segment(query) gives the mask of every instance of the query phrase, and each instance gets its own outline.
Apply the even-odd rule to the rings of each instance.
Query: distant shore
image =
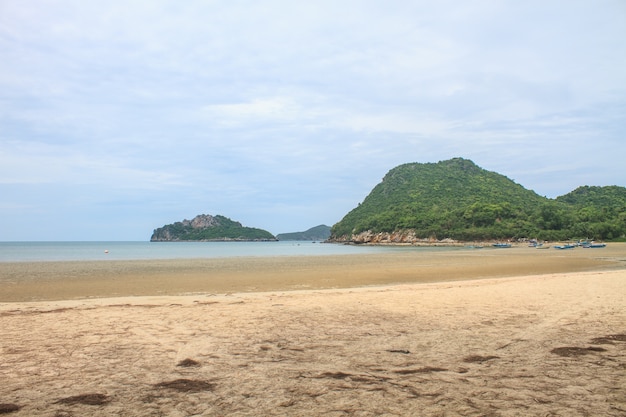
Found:
[[[383,239],[361,240],[330,240],[324,243],[364,246],[404,246],[427,247],[489,247],[499,243],[509,243],[513,247],[523,247],[527,246],[532,242],[536,242],[548,246],[557,245],[563,243],[578,243],[578,240],[547,241],[521,240],[511,240],[507,239],[497,240],[471,241],[463,241],[451,239],[434,240],[424,239],[404,241],[400,239],[395,241],[388,238]],[[621,244],[625,242],[613,242],[612,244]]]

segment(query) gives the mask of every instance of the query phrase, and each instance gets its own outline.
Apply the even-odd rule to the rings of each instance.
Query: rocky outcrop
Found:
[[[404,230],[392,232],[383,232],[375,233],[369,230],[357,234],[353,234],[350,238],[332,239],[329,241],[339,243],[366,244],[399,244],[433,246],[462,246],[465,244],[449,238],[439,240],[434,237],[428,238],[421,238],[417,236],[413,230]]]
[[[197,229],[211,227],[220,225],[219,221],[215,216],[202,214],[195,217],[191,220],[186,220],[186,219],[181,222],[184,225],[190,225],[193,229]],[[241,223],[237,222],[233,222],[241,227],[242,227]]]
[[[171,229],[164,227],[162,228],[155,229],[150,239],[151,242],[170,241],[174,241],[179,240],[176,235]]]

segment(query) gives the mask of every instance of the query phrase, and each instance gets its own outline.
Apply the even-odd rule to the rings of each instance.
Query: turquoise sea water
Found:
[[[418,251],[443,250],[452,250],[456,248],[433,248],[374,246],[363,246],[321,243],[316,242],[280,241],[278,242],[0,242],[0,262],[70,261],[91,260],[130,260],[163,259],[218,258],[260,256],[304,256],[361,254],[411,250]]]

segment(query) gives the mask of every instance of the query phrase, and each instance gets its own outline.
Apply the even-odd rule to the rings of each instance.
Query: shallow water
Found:
[[[253,242],[149,242],[141,241],[103,242],[91,241],[89,242],[0,242],[0,262],[70,261],[113,260],[177,259],[247,257],[254,256],[312,256],[379,253],[410,250],[427,251],[441,251],[454,250],[459,248],[443,248],[372,246],[362,246],[303,241]]]

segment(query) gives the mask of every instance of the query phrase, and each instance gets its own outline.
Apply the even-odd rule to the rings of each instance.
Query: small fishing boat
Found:
[[[606,243],[592,243],[594,242],[583,245],[583,248],[602,248],[606,247]]]
[[[578,245],[572,244],[568,244],[564,245],[555,245],[554,248],[557,249],[572,249],[576,247]]]
[[[511,244],[509,243],[494,243],[492,246],[496,248],[510,248],[511,246]]]

